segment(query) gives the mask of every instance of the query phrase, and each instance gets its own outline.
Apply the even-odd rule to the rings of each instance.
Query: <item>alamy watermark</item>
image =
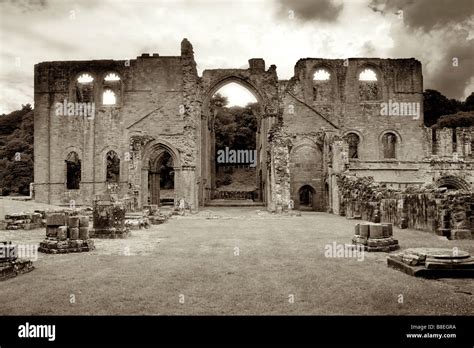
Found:
[[[381,108],[380,113],[381,116],[406,116],[411,117],[415,120],[419,120],[421,112],[421,107],[419,102],[400,102],[392,101],[390,98],[388,102],[382,102],[380,105]]]
[[[249,164],[250,167],[255,167],[257,159],[257,150],[236,150],[225,147],[225,149],[221,149],[217,151],[217,162],[227,164],[229,163],[234,164]]]
[[[38,244],[7,244],[0,248],[0,259],[5,258],[22,258],[29,259],[32,261],[37,261],[38,257]]]
[[[56,112],[56,116],[83,116],[89,119],[93,119],[95,115],[95,102],[68,102],[66,98],[62,103],[58,102],[55,104]]]
[[[27,322],[23,325],[19,325],[18,330],[18,338],[46,338],[50,341],[55,341],[56,326],[52,324],[46,325],[29,324],[31,323]]]
[[[326,258],[355,258],[359,261],[363,261],[365,256],[364,253],[364,246],[360,245],[354,245],[340,244],[333,242],[334,243],[325,245],[325,250],[324,254]]]

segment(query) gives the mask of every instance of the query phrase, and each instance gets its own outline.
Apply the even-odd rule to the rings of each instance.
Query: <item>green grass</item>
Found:
[[[98,249],[89,253],[58,255],[40,254],[34,271],[0,283],[0,314],[9,314],[323,314],[473,314],[473,280],[463,279],[428,280],[411,277],[386,266],[386,253],[366,253],[364,261],[358,261],[354,258],[328,258],[324,256],[325,245],[333,242],[350,244],[354,222],[341,217],[322,213],[305,213],[300,217],[278,217],[265,213],[259,216],[253,208],[214,208],[213,211],[220,219],[206,219],[208,212],[202,211],[197,215],[174,217],[165,224],[146,230],[132,231],[132,237],[125,240],[95,240]],[[449,241],[426,232],[395,229],[394,233],[403,248],[422,246],[458,248],[474,253],[473,241]],[[0,239],[26,243],[39,243],[44,235],[44,230],[28,231],[0,231]],[[288,300],[291,293],[296,301],[292,305]],[[71,294],[75,295],[76,303],[70,304]],[[399,295],[403,295],[403,304],[398,303]],[[184,295],[184,303],[179,302],[180,294]],[[235,247],[239,247],[239,256],[235,256]],[[123,255],[128,249],[130,256]]]

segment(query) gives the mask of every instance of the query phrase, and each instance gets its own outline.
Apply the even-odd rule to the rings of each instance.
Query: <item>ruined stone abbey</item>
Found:
[[[43,62],[35,66],[34,95],[35,106],[34,135],[34,193],[36,202],[65,205],[91,205],[95,196],[110,193],[131,200],[137,209],[149,204],[160,204],[160,171],[165,161],[172,161],[174,180],[174,204],[183,200],[192,211],[213,201],[215,186],[215,147],[213,114],[210,110],[210,99],[220,87],[231,82],[238,83],[251,91],[258,101],[256,164],[256,191],[253,197],[274,212],[305,205],[316,211],[340,212],[340,202],[337,175],[343,172],[360,177],[369,176],[388,187],[401,188],[431,184],[436,187],[473,190],[473,131],[469,129],[428,129],[423,124],[423,80],[421,63],[415,59],[348,58],[344,59],[304,58],[296,62],[293,78],[279,81],[275,65],[267,67],[261,58],[250,59],[248,69],[211,69],[198,76],[192,44],[184,38],[179,56],[164,56],[144,54],[132,60],[106,60]]]

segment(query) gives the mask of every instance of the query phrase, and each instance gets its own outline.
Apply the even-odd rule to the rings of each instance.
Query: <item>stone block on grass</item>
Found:
[[[359,227],[360,234],[358,234],[362,237],[369,237],[369,224],[360,224]]]
[[[375,239],[379,239],[384,237],[383,234],[383,228],[381,224],[371,224],[369,228],[369,237]]]
[[[79,237],[79,227],[70,227],[69,230],[69,238],[72,240],[77,240]]]
[[[89,227],[79,227],[79,239],[84,240],[90,239],[89,238]]]
[[[89,227],[89,217],[87,216],[79,216],[79,227]]]
[[[46,226],[46,236],[49,237],[56,238],[57,236],[58,230],[58,226]]]
[[[68,236],[68,230],[66,226],[61,226],[57,227],[57,239],[60,241],[66,240]]]
[[[79,217],[77,216],[69,216],[68,219],[67,226],[70,228],[78,228],[79,226]]]
[[[66,214],[64,213],[47,213],[46,216],[46,222],[47,226],[65,226],[66,224]]]

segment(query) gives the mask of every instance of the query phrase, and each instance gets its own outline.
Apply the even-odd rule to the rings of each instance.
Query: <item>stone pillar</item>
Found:
[[[291,198],[290,189],[289,151],[288,144],[285,136],[281,134],[274,134],[274,138],[271,144],[271,188],[272,192],[271,199],[268,203],[268,210],[279,212],[285,210],[288,205]]]
[[[126,211],[124,202],[118,201],[113,201],[104,197],[99,197],[94,201],[93,212],[93,228],[91,231],[91,237],[98,238],[124,238],[128,237],[130,233],[129,229],[125,225],[125,215]]]
[[[179,174],[179,186],[180,188],[178,192],[175,191],[176,195],[175,205],[180,199],[184,199],[189,206],[191,210],[197,210],[199,201],[198,200],[197,189],[197,185],[195,167],[191,166],[183,166],[179,170],[175,170],[175,175]],[[175,182],[175,188],[177,187]]]
[[[148,168],[142,168],[141,171],[141,188],[140,192],[141,194],[140,201],[141,203],[141,207],[148,205],[149,192],[148,187],[148,177],[149,173]]]
[[[340,199],[339,190],[337,182],[337,177],[333,173],[330,177],[331,182],[330,189],[331,204],[332,212],[337,215],[340,215]]]

